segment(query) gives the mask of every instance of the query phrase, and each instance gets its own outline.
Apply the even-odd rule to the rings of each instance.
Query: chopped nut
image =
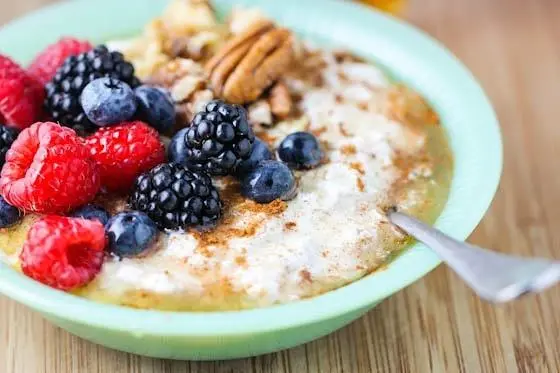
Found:
[[[213,11],[208,1],[206,0],[174,0],[166,8],[162,16],[162,20],[169,29],[175,33],[180,34],[187,34],[193,31],[199,31],[215,27],[217,25],[217,21]]]
[[[204,80],[200,77],[187,75],[178,81],[172,86],[171,91],[172,98],[177,102],[182,102],[189,99],[194,92],[200,89],[204,88]]]
[[[280,81],[274,85],[270,91],[268,100],[270,105],[271,111],[273,115],[281,119],[288,117],[292,111],[293,107],[292,99],[289,91],[287,87],[284,83]]]
[[[132,40],[128,42],[124,41],[120,44],[122,49],[119,49],[134,66],[136,74],[139,78],[144,78],[150,75],[157,68],[169,61],[169,57],[163,52],[163,41],[167,37],[165,28],[162,21],[156,19],[148,24],[145,29],[143,36]]]
[[[192,56],[197,56],[200,58],[204,57],[208,52],[207,50],[210,46],[219,44],[221,37],[217,32],[203,31],[189,38],[187,45],[188,54]]]
[[[265,100],[260,100],[249,106],[248,110],[248,114],[249,122],[255,126],[260,125],[267,127],[273,126],[273,121],[271,109],[269,102]]]
[[[165,53],[173,58],[178,57],[192,59],[196,61],[201,61],[207,59],[216,52],[218,47],[221,45],[223,38],[219,32],[215,31],[203,31],[190,35],[173,37],[172,35],[166,42],[164,46]]]
[[[229,21],[229,27],[230,31],[234,34],[239,34],[245,31],[254,24],[260,21],[266,20],[266,18],[262,12],[257,8],[248,8],[250,9],[240,8],[237,7],[232,10]]]
[[[195,113],[200,111],[204,109],[204,108],[210,101],[214,99],[214,96],[211,90],[207,89],[201,91],[199,91],[194,94],[192,102],[192,113]]]
[[[176,57],[186,57],[200,61],[205,61],[219,49],[227,31],[227,27],[219,24],[208,1],[204,0],[173,0],[160,18],[156,18],[146,26],[141,37],[129,40],[125,40],[114,45],[134,65],[137,75],[142,79],[149,77],[160,67]]]
[[[292,92],[302,92],[310,86],[313,87],[322,87],[324,84],[324,73],[327,63],[324,54],[319,51],[304,47],[298,52],[299,56],[297,60],[298,66],[297,70],[293,68],[285,78]]]
[[[206,67],[215,94],[233,103],[242,104],[254,101],[287,70],[293,59],[293,36],[289,30],[276,27],[269,21],[258,21],[241,34],[235,37],[222,48],[208,63]]]
[[[204,71],[201,65],[193,60],[178,58],[165,64],[156,70],[153,75],[146,80],[146,83],[165,87],[169,90],[176,105],[177,118],[176,121],[178,129],[187,125],[192,119],[195,113],[203,109],[205,104],[214,98],[212,91],[208,89]]]
[[[188,125],[193,118],[196,113],[203,110],[207,103],[214,99],[212,91],[208,89],[195,91],[187,101],[180,104],[176,106],[177,113],[179,118],[178,123],[181,123],[183,127]]]
[[[204,71],[201,65],[192,60],[188,59],[177,58],[163,65],[154,72],[146,81],[148,84],[159,85],[170,88],[179,80],[188,75],[189,76],[204,78]]]

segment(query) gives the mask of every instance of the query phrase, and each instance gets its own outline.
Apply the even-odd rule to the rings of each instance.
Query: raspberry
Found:
[[[129,191],[137,176],[164,162],[165,156],[164,146],[161,142],[157,131],[141,121],[133,121],[110,127],[102,128],[85,140],[93,157],[99,165],[101,180],[101,185],[111,192],[125,193]]]
[[[100,180],[96,163],[91,157],[88,149],[74,131],[51,122],[38,122],[21,132],[6,155],[6,160],[0,176],[0,191],[8,203],[24,211],[43,213],[56,213],[65,212],[91,201],[99,190]]]
[[[35,57],[28,69],[29,74],[35,78],[44,85],[48,83],[54,76],[59,67],[63,64],[67,57],[80,54],[90,50],[94,47],[87,41],[84,41],[69,37],[61,39],[55,43],[50,45]]]
[[[62,290],[68,291],[84,285],[91,281],[100,271],[103,262],[106,240],[103,226],[100,222],[85,219],[54,216],[46,216],[34,223],[29,231],[20,256],[22,270],[28,276],[46,285]]]
[[[27,74],[27,72],[9,58],[0,54],[0,122],[5,123],[13,127],[23,129],[29,126],[36,121],[43,115],[43,111],[42,107],[45,94],[43,87],[39,82]]]

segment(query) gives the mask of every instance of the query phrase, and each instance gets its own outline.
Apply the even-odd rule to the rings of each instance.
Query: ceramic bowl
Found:
[[[358,318],[384,299],[425,275],[440,263],[436,255],[418,243],[398,257],[385,269],[339,289],[311,299],[267,308],[230,312],[164,312],[134,309],[96,303],[46,287],[0,263],[0,292],[32,308],[57,325],[80,337],[116,349],[149,356],[179,359],[227,359],[262,354],[298,345],[326,335]],[[361,6],[337,0],[238,0],[237,4],[259,7],[280,23],[297,31],[301,36],[331,46],[342,46],[384,67],[395,78],[422,93],[437,110],[447,131],[455,158],[455,169],[449,201],[436,223],[437,228],[458,239],[465,239],[481,220],[497,189],[502,165],[502,146],[497,120],[485,94],[467,69],[443,47],[426,35],[403,22]],[[152,0],[75,0],[52,5],[9,24],[0,30],[0,52],[12,56],[21,63],[28,63],[35,53],[65,34],[100,42],[139,33],[144,24],[161,12],[167,2]],[[227,14],[232,5],[230,0],[215,0],[215,7],[221,15]]]

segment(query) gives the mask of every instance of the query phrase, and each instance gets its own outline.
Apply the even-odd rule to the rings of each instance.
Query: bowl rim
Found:
[[[498,186],[502,168],[503,148],[497,118],[484,92],[471,74],[455,57],[436,41],[414,27],[392,17],[357,4],[333,0],[312,0],[304,2],[297,0],[239,0],[242,5],[258,4],[280,21],[289,25],[296,15],[295,11],[303,13],[320,5],[323,10],[321,17],[337,17],[337,22],[327,39],[336,44],[344,45],[350,36],[358,43],[370,42],[376,48],[371,48],[372,58],[396,73],[408,85],[419,91],[434,105],[448,131],[455,158],[455,172],[464,166],[469,172],[454,176],[449,202],[435,225],[456,239],[465,239],[476,227],[490,205]],[[209,336],[250,334],[297,327],[301,325],[315,323],[355,311],[368,308],[425,275],[440,263],[438,257],[423,245],[415,244],[385,268],[343,287],[309,299],[264,308],[236,311],[204,312],[173,312],[136,309],[99,303],[49,288],[28,278],[0,262],[0,292],[46,315],[99,328],[126,331],[136,334]],[[68,15],[89,12],[90,18],[69,22],[66,28],[75,31],[74,35],[81,37],[95,34],[91,20],[106,6],[111,6],[121,19],[115,33],[131,32],[143,26],[140,22],[154,16],[165,4],[151,0],[100,0],[93,2],[86,0],[74,0],[54,4],[14,21],[0,29],[0,51],[13,56],[20,61],[29,60],[33,52],[58,36],[60,25],[68,21]],[[227,6],[228,0],[215,0],[214,5],[220,10]],[[471,135],[460,124],[472,125],[476,135]],[[32,30],[45,30],[44,35],[35,35]],[[28,48],[21,48],[21,41],[26,38]],[[453,135],[451,129],[459,127],[458,134]],[[321,22],[312,18],[305,22]],[[133,5],[135,12],[128,11]]]

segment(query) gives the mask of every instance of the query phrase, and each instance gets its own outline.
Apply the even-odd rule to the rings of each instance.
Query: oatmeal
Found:
[[[392,82],[381,69],[348,53],[319,49],[295,39],[292,33],[269,21],[258,11],[236,11],[227,25],[221,25],[203,8],[196,11],[205,17],[193,20],[164,16],[150,24],[144,36],[133,40],[108,43],[109,47],[123,51],[141,73],[140,78],[169,88],[178,109],[178,129],[184,126],[213,98],[220,97],[245,105],[256,136],[276,150],[284,138],[294,132],[305,131],[317,139],[323,153],[320,165],[311,169],[293,170],[298,192],[292,199],[260,204],[240,194],[240,182],[231,176],[213,177],[224,205],[221,219],[212,230],[201,231],[192,228],[161,232],[157,248],[140,257],[107,257],[94,281],[73,292],[89,299],[141,308],[173,310],[210,310],[261,307],[311,297],[345,285],[373,272],[409,244],[410,240],[390,225],[383,211],[394,205],[429,222],[436,218],[446,202],[452,171],[452,156],[438,117],[421,97],[403,86]],[[268,58],[256,64],[250,60],[249,46],[263,42]],[[0,257],[17,266],[19,248],[0,249]],[[98,202],[115,210],[126,209],[126,204],[110,196]],[[178,38],[188,45],[193,38],[204,47],[177,47]],[[234,48],[227,42],[242,37],[250,44],[239,43]],[[28,227],[23,225],[5,232],[0,236]],[[161,35],[152,35],[156,24]],[[173,53],[164,45],[176,45]],[[202,1],[189,6],[205,6]],[[258,72],[247,78],[247,71]]]

